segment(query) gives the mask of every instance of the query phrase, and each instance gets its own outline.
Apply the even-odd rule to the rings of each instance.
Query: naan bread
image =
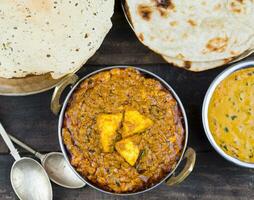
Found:
[[[50,72],[53,78],[58,78],[76,70],[84,64],[96,51],[100,46],[104,38],[112,26],[111,19],[114,7],[114,0],[77,0],[73,1],[61,0],[0,0],[0,28],[1,32],[0,41],[0,77],[8,78],[17,77],[23,77],[30,74],[42,74]]]
[[[248,49],[254,46],[254,0],[138,0],[126,0],[126,6],[136,34],[141,42],[156,52],[164,56],[184,60],[199,62],[207,62],[220,60],[218,64],[225,59],[229,59],[239,55]],[[202,66],[199,70],[203,70]]]

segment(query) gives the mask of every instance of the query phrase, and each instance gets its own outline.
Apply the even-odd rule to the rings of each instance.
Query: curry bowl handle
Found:
[[[52,96],[51,103],[51,110],[56,116],[61,108],[60,98],[64,90],[68,85],[72,85],[77,82],[77,80],[80,78],[75,74],[71,74],[67,76],[55,87],[54,92]]]
[[[173,174],[166,182],[167,185],[172,186],[180,183],[188,177],[192,171],[194,167],[196,160],[196,153],[193,149],[189,147],[185,153],[183,159],[187,159],[186,162],[186,163],[182,171],[177,175]]]

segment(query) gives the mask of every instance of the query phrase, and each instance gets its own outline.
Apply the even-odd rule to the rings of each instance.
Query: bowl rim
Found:
[[[187,148],[189,131],[188,133],[188,125],[187,116],[183,105],[180,99],[173,88],[164,80],[160,77],[152,72],[148,71],[148,70],[137,67],[131,66],[109,66],[111,67],[107,67],[97,70],[96,70],[80,78],[78,82],[74,85],[68,93],[64,100],[59,116],[58,125],[58,137],[60,146],[66,160],[68,164],[75,174],[83,181],[88,185],[93,188],[101,192],[108,194],[119,196],[129,196],[143,193],[151,190],[155,188],[164,182],[170,177],[172,176],[184,157],[185,152]],[[184,144],[181,155],[177,163],[172,171],[171,171],[163,178],[157,183],[150,187],[136,192],[122,193],[116,193],[105,190],[101,188],[95,184],[91,182],[86,178],[80,175],[72,165],[71,165],[67,150],[64,143],[63,144],[62,133],[62,127],[65,111],[67,107],[70,98],[75,90],[80,84],[82,82],[86,79],[94,75],[104,71],[108,71],[116,68],[124,69],[129,68],[133,68],[142,73],[145,74],[149,75],[156,80],[158,80],[171,94],[175,99],[176,100],[181,111],[181,112],[184,128],[185,133]]]
[[[227,160],[239,166],[249,168],[254,168],[254,163],[245,162],[231,156],[225,153],[217,143],[216,143],[212,134],[209,127],[208,116],[208,110],[210,102],[211,99],[215,90],[220,83],[226,78],[233,73],[242,69],[250,68],[254,67],[254,61],[246,61],[235,64],[221,72],[212,82],[209,87],[207,91],[203,102],[202,111],[202,119],[203,127],[205,131],[207,137],[210,143],[217,152],[218,153]]]

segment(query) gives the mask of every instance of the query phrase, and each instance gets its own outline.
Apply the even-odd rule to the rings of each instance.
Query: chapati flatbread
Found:
[[[163,56],[162,57],[163,59],[169,63],[173,64],[175,66],[183,68],[191,71],[198,72],[211,69],[227,64],[231,62],[234,58],[231,58],[222,60],[202,62],[192,61],[186,61],[171,57]]]
[[[162,56],[163,59],[169,63],[173,64],[174,65],[188,70],[198,72],[215,68],[226,64],[230,64],[236,62],[245,58],[249,56],[254,53],[254,49],[253,48],[249,50],[236,57],[232,57],[227,59],[211,61],[204,62],[206,61],[201,62],[193,61],[186,61],[179,59],[171,57],[166,56]]]
[[[114,7],[114,0],[77,0],[73,1],[61,0],[1,0],[0,5],[0,77],[8,78],[17,77],[23,77],[30,74],[42,74],[50,72],[53,78],[58,78],[76,70],[84,64],[96,51],[100,46],[104,38],[112,26],[111,19]]]
[[[180,0],[130,0],[126,0],[126,4],[134,30],[140,41],[154,51],[164,56],[184,60],[199,62],[220,61],[237,56],[253,46],[254,42],[254,0]]]

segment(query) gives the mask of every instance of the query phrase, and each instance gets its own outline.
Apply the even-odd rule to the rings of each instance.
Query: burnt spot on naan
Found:
[[[235,14],[240,14],[245,13],[247,4],[246,0],[229,0],[228,3],[228,9]]]
[[[178,22],[176,21],[172,21],[168,24],[170,24],[170,26],[174,27],[178,25]]]
[[[217,4],[215,5],[213,10],[216,11],[220,10],[221,8],[222,10],[222,4],[218,3],[220,4]]]
[[[230,51],[230,53],[234,58],[234,56],[238,56],[240,53],[236,51]]]
[[[175,8],[175,6],[172,1],[173,0],[155,0],[157,8],[158,7],[159,8],[170,9],[171,10]]]
[[[180,53],[176,55],[176,58],[182,60],[185,58],[183,54]]]
[[[151,18],[152,11],[151,7],[150,7],[146,5],[139,5],[137,9],[139,16],[141,16],[144,20],[149,21]]]
[[[197,24],[194,20],[190,19],[187,21],[189,25],[195,27]]]
[[[233,60],[233,58],[227,58],[223,60],[224,64],[228,64],[229,62]]]
[[[175,5],[172,2],[172,0],[154,0],[155,4],[156,7],[159,12],[161,17],[167,18],[170,12],[171,11],[175,9]]]
[[[165,18],[168,17],[169,12],[167,10],[160,8],[158,8],[158,10],[160,14],[160,16]]]
[[[205,30],[214,30],[214,29],[218,30],[223,29],[225,25],[223,21],[223,18],[218,16],[218,17],[211,18],[207,18],[203,19],[200,25],[200,27],[201,27]]]
[[[191,61],[184,61],[184,68],[189,69],[191,68],[191,63],[192,65]]]
[[[229,41],[228,37],[218,37],[211,39],[207,42],[206,47],[206,48],[208,51],[209,52],[216,52],[220,53],[224,52],[228,45],[228,39]]]
[[[143,42],[144,41],[144,37],[143,33],[140,33],[138,36],[139,39]]]

